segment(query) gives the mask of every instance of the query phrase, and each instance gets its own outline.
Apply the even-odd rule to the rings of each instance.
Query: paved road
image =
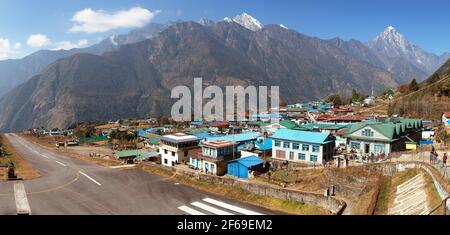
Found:
[[[186,186],[154,174],[150,174],[137,169],[112,169],[69,157],[50,151],[13,134],[6,134],[7,137],[23,158],[31,163],[40,173],[41,177],[27,181],[23,181],[28,201],[32,214],[50,214],[54,215],[87,214],[191,214],[277,214],[278,213],[262,208],[231,200]],[[17,214],[16,201],[14,194],[14,182],[0,182],[0,214]]]

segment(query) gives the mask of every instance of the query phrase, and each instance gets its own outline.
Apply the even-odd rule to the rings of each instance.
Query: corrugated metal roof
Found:
[[[235,134],[218,137],[214,137],[206,139],[209,141],[217,141],[221,140],[230,141],[241,142],[245,141],[254,140],[261,136],[259,133],[255,132],[244,132],[246,133]]]
[[[261,159],[256,156],[251,156],[247,157],[241,158],[228,162],[230,163],[234,162],[238,162],[248,168],[254,166],[264,163],[264,160]]]
[[[296,141],[303,142],[311,143],[324,144],[334,140],[334,138],[327,133],[316,132],[302,131],[296,130],[282,129],[277,130],[272,137],[274,139],[279,139]]]

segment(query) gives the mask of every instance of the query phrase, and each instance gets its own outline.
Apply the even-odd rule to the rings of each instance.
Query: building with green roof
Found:
[[[350,149],[353,149],[362,154],[381,153],[389,154],[390,152],[406,151],[406,142],[410,142],[412,141],[416,142],[420,141],[421,137],[422,121],[418,119],[396,118],[386,118],[388,119],[375,121],[374,120],[353,124],[344,136],[347,140],[347,143]]]
[[[125,165],[126,164],[132,164],[140,161],[144,161],[150,158],[159,156],[159,153],[153,152],[148,152],[136,149],[132,150],[129,150],[117,152],[115,154],[119,160],[123,161]]]

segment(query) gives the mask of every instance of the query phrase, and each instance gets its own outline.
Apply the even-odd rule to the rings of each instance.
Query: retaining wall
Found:
[[[432,177],[434,184],[435,187],[442,201],[443,200],[448,196],[449,196],[449,192],[443,187],[443,182],[437,177],[435,175],[432,168],[429,167],[427,163],[419,162],[395,162],[391,163],[383,163],[372,166],[376,168],[375,169],[379,170],[385,175],[391,175],[397,172],[406,171],[404,170],[416,168],[424,170],[428,174]],[[447,202],[447,207],[450,211],[450,200],[448,201]]]
[[[193,177],[199,180],[205,181],[216,184],[221,184],[239,188],[257,195],[273,197],[284,200],[291,200],[324,208],[328,210],[333,214],[338,215],[342,214],[347,205],[344,201],[331,196],[325,196],[321,194],[306,192],[283,188],[278,186],[245,180],[229,177],[223,177],[201,174],[191,171],[178,168],[173,168],[155,164],[146,164],[148,165],[175,172],[185,175]]]

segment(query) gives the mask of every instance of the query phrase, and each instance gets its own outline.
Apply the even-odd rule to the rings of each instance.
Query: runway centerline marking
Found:
[[[65,167],[66,165],[63,163],[56,160],[55,161],[55,162]]]
[[[93,182],[99,186],[103,185],[88,175],[83,172],[79,171],[80,175],[81,174]]]

